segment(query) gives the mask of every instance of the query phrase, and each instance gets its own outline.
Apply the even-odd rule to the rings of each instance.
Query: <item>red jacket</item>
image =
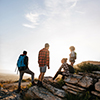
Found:
[[[49,68],[49,53],[48,49],[44,48],[39,51],[38,60],[39,67],[44,67],[46,64]]]

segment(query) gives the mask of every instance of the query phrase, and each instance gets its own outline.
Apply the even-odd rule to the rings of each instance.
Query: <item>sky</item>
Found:
[[[38,53],[40,49],[44,48],[45,43],[49,43],[50,45],[49,52],[50,50],[50,67],[49,71],[47,68],[47,71],[45,75],[49,76],[53,76],[61,65],[61,59],[65,57],[69,59],[69,55],[70,52],[69,47],[71,46],[75,46],[75,51],[77,54],[77,58],[75,64],[75,65],[82,62],[83,61],[100,61],[100,8],[100,0],[0,0],[0,72],[3,72],[16,74],[16,72],[14,72],[16,67],[16,63],[19,56],[25,49],[28,53],[27,55],[29,58],[29,68],[35,73],[35,77],[38,77],[39,73],[38,58]],[[69,60],[67,62],[70,64]]]

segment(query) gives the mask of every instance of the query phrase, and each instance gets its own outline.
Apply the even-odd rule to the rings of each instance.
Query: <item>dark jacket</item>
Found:
[[[28,68],[28,57],[26,56],[24,60],[24,64],[26,65],[26,68]]]

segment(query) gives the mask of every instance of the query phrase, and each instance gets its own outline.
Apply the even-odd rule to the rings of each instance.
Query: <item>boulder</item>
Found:
[[[63,100],[58,97],[54,95],[46,89],[42,87],[34,86],[30,88],[29,89],[25,95],[29,96],[30,98],[30,100],[36,99],[41,100],[39,99],[44,100]],[[34,97],[35,97],[35,98],[34,99]]]
[[[87,90],[83,88],[78,86],[73,85],[66,83],[65,84],[69,87],[73,87],[71,88],[77,89],[81,91],[85,91]]]
[[[65,84],[62,88],[66,91],[68,92],[76,95],[76,94],[81,93],[84,91],[87,91],[85,89],[78,86],[73,85],[71,84],[65,83]]]
[[[72,74],[74,75],[70,76],[65,79],[64,80],[65,84],[67,82],[68,83],[75,84],[79,83],[77,82],[83,77],[80,75],[76,75]]]
[[[100,71],[93,71],[94,74],[96,74],[100,75]]]
[[[66,83],[67,84],[62,87],[64,90],[72,90],[78,92],[82,92],[87,90],[78,86],[73,85]]]
[[[62,89],[67,90],[68,90],[68,86],[64,85],[62,88]]]
[[[79,83],[77,82],[79,81],[75,78],[68,77],[68,78],[63,81],[65,82],[75,84]]]
[[[100,97],[100,93],[96,91],[91,91],[91,95],[92,94],[96,96]]]
[[[23,100],[17,95],[12,95],[5,97],[0,100]]]
[[[90,77],[86,76],[82,78],[78,83],[78,85],[86,88],[90,88],[88,87],[91,86],[93,82],[92,83],[93,79]]]
[[[95,85],[95,90],[99,91],[100,93],[100,80],[99,78],[99,83],[98,81]]]
[[[48,76],[49,77],[44,77],[43,82],[47,83],[48,84],[52,84],[53,80],[52,81],[52,77]]]
[[[0,100],[21,100],[20,95],[21,94],[17,94],[14,92],[9,92],[8,90],[4,89],[2,89],[0,93]]]
[[[53,93],[53,94],[62,98],[65,98],[67,94],[66,93],[65,91],[54,87],[48,84],[44,83],[43,82],[43,86],[47,89],[49,89],[47,90]]]

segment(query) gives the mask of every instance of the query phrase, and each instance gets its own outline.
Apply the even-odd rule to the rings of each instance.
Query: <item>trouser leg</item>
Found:
[[[65,75],[62,75],[62,79],[66,78],[65,77]]]
[[[20,76],[18,85],[18,89],[20,89],[21,83],[23,76],[24,72],[22,71],[20,71]]]
[[[31,70],[27,69],[24,71],[24,72],[31,75],[31,82],[34,82],[34,74]]]
[[[64,79],[66,75],[63,74],[63,72],[58,73],[62,75],[62,79]]]
[[[60,73],[62,75],[62,79],[64,79],[65,75],[63,75],[63,72],[57,72],[53,78],[53,81]]]
[[[54,81],[55,79],[58,75],[59,74],[61,73],[59,72],[57,72],[53,78]]]

